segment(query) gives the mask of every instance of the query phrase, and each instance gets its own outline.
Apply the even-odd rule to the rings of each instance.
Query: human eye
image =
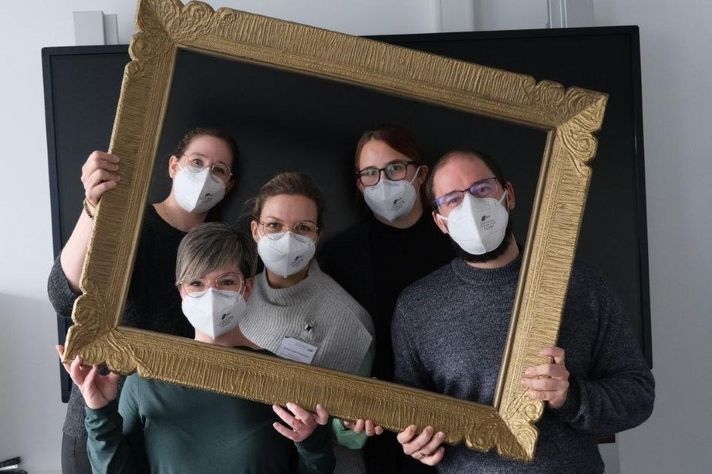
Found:
[[[454,192],[449,194],[444,197],[444,204],[448,207],[453,208],[451,207],[456,207],[462,202],[463,198],[462,193],[458,192]]]
[[[192,289],[197,290],[202,289],[205,285],[203,281],[199,279],[195,279],[197,280],[192,280],[186,285]]]
[[[279,222],[275,221],[271,221],[273,222],[267,222],[264,224],[266,229],[269,231],[275,232],[279,232],[283,229],[283,224]]]
[[[489,181],[480,182],[473,184],[469,189],[469,193],[476,197],[481,198],[487,197],[494,193],[495,187],[492,182],[488,180]]]
[[[218,279],[218,287],[230,289],[239,285],[240,281],[239,277],[236,275],[226,275]]]
[[[217,164],[212,167],[212,173],[217,176],[222,178],[227,176],[229,175],[229,171],[228,170],[225,166],[220,164]]]
[[[363,168],[359,173],[359,176],[364,177],[373,177],[378,173],[378,169],[374,167]]]
[[[202,158],[198,157],[191,157],[189,162],[190,166],[194,168],[201,169],[204,167],[204,163]]]
[[[314,232],[315,228],[312,224],[303,222],[302,223],[298,223],[294,228],[294,229],[297,233],[304,234],[310,234]]]
[[[404,162],[390,162],[386,167],[386,171],[387,175],[391,178],[397,178],[403,176],[405,173],[407,166]]]

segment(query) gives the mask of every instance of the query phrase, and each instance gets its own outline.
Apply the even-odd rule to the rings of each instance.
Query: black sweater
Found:
[[[401,291],[413,282],[442,266],[454,257],[454,251],[446,235],[442,234],[433,221],[429,213],[425,212],[417,223],[406,229],[399,229],[380,223],[370,212],[367,218],[327,242],[322,249],[318,258],[322,270],[329,275],[366,309],[373,319],[376,333],[376,355],[372,371],[373,376],[382,380],[392,380],[391,320],[396,301]]]

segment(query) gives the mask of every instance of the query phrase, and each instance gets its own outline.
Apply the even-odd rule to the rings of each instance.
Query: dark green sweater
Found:
[[[331,473],[334,466],[334,456],[326,427],[320,427],[302,443],[294,443],[280,435],[271,424],[278,420],[270,406],[233,397],[143,378],[135,374],[126,379],[118,405],[114,402],[98,410],[86,409],[86,426],[88,434],[88,453],[94,472],[109,473],[149,472],[154,473],[292,473]]]

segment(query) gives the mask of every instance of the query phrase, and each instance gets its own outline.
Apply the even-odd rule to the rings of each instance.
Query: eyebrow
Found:
[[[281,219],[273,216],[268,215],[261,219],[271,219],[280,223],[284,223],[285,222]],[[311,219],[303,219],[305,220],[300,220],[296,222],[298,224],[307,222],[312,223],[316,225],[316,221],[315,221]]]
[[[195,156],[203,158],[208,158],[208,156],[203,154],[199,152],[195,152],[195,153],[186,154],[183,156]],[[224,160],[220,159],[216,159],[217,162],[222,164],[231,169],[231,166],[227,164]]]

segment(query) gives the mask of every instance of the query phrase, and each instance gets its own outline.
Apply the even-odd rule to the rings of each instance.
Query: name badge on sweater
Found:
[[[276,352],[276,355],[294,361],[310,364],[312,361],[317,351],[318,347],[295,338],[291,337],[284,337]]]

